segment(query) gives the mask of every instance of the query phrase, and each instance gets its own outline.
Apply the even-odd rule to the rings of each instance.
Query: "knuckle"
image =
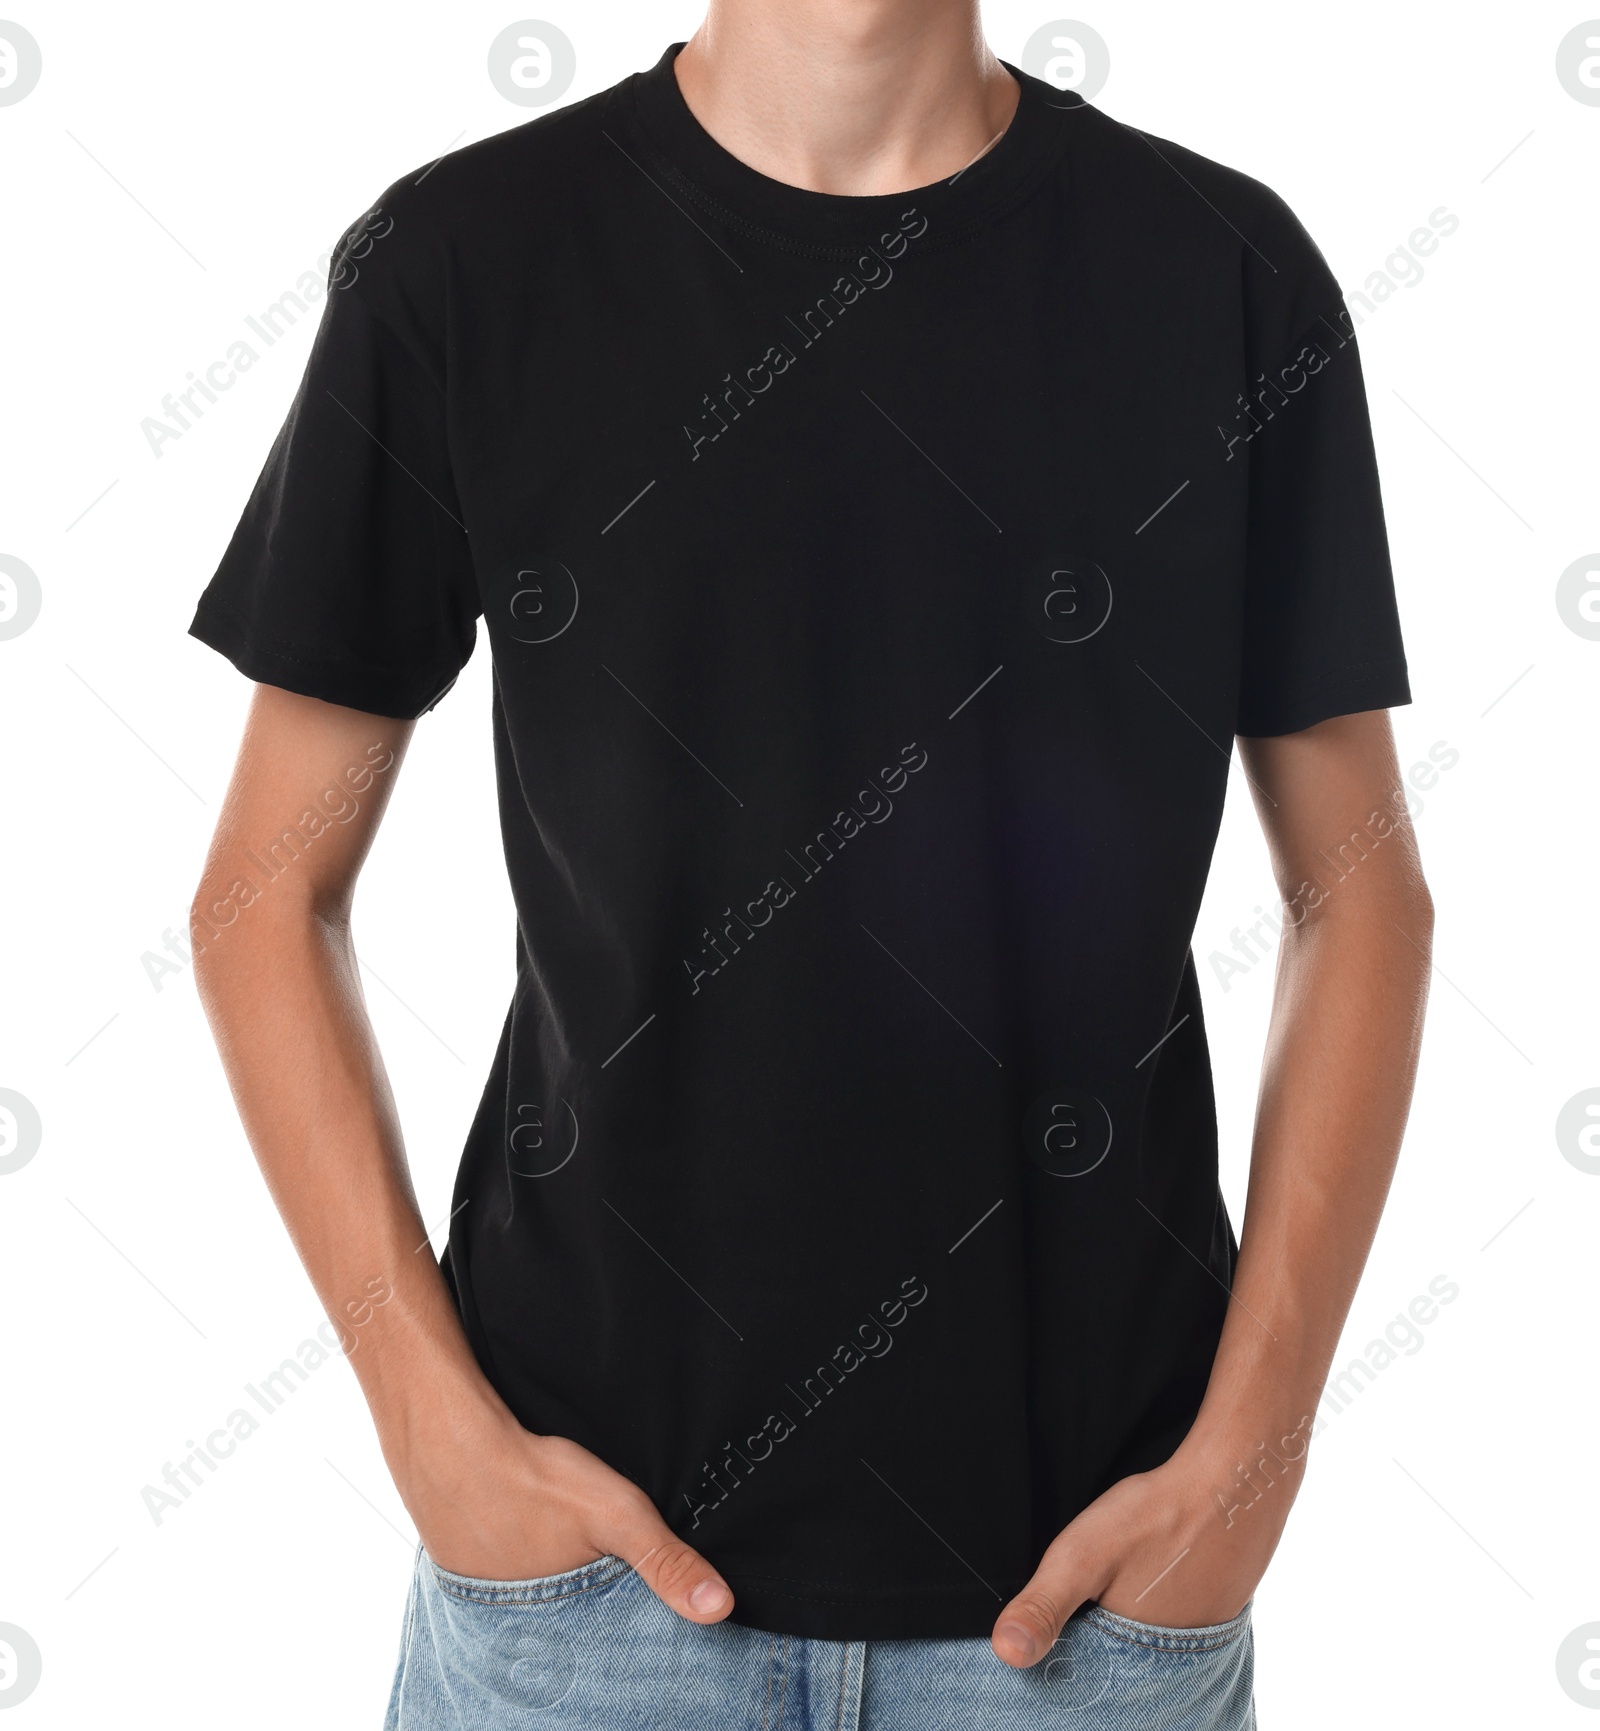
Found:
[[[614,1538],[649,1531],[655,1511],[642,1494],[629,1494],[625,1492],[607,1496],[594,1509],[594,1519],[598,1530]],[[640,1548],[648,1548],[647,1540]]]
[[[1013,1607],[1013,1614],[1045,1641],[1053,1641],[1066,1620],[1066,1613],[1061,1607],[1060,1600],[1047,1589],[1035,1587]]]
[[[649,1563],[659,1594],[672,1595],[687,1591],[703,1571],[703,1565],[697,1553],[685,1544],[674,1540],[663,1544]]]
[[[565,1486],[580,1486],[588,1475],[587,1469],[592,1465],[581,1448],[559,1435],[538,1438],[534,1457],[541,1477],[548,1482]]]

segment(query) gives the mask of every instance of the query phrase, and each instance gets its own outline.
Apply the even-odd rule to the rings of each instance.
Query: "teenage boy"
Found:
[[[403,177],[344,237],[305,381],[192,629],[259,684],[195,913],[199,980],[253,1148],[330,1316],[386,1283],[353,1362],[421,1542],[390,1726],[906,1727],[1251,1725],[1250,1604],[1301,1480],[1312,1413],[1387,1191],[1414,1080],[1432,924],[1384,711],[1410,699],[1357,348],[1333,275],[1292,213],[1262,184],[1125,125],[994,59],[971,0],[715,0],[700,32],[638,77]],[[462,1164],[442,1267],[427,1256],[391,1094],[364,1010],[350,928],[351,898],[412,731],[467,662],[481,615],[493,661],[493,742],[516,913],[517,987]],[[1225,1213],[1192,934],[1237,739],[1285,905],[1241,1244]]]

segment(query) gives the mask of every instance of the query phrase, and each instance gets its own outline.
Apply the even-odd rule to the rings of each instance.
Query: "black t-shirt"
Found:
[[[400,179],[343,239],[304,384],[191,629],[254,679],[382,716],[417,717],[448,691],[486,622],[505,851],[518,914],[518,985],[461,1168],[445,1267],[481,1367],[524,1425],[575,1439],[633,1479],[730,1580],[741,1622],[806,1637],[981,1636],[1063,1525],[1117,1478],[1165,1460],[1193,1420],[1217,1345],[1236,1246],[1219,1192],[1211,1079],[1190,941],[1224,800],[1231,741],[1409,701],[1359,358],[1334,277],[1291,211],[1260,183],[1128,127],[1026,75],[1014,123],[989,153],[945,183],[885,197],[825,196],[770,181],[720,148],[682,102],[668,52],[652,70]]]

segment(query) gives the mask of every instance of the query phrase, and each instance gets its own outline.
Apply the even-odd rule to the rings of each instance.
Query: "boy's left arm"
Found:
[[[1068,1617],[1088,1599],[1139,1621],[1177,1628],[1228,1622],[1249,1602],[1272,1557],[1302,1475],[1311,1422],[1390,1184],[1412,1094],[1428,985],[1433,912],[1404,805],[1387,711],[1331,719],[1295,735],[1239,741],[1284,904],[1284,928],[1256,1116],[1247,1200],[1231,1302],[1202,1408],[1186,1440],[1163,1466],[1116,1483],[1069,1524],[1047,1550],[1031,1582],[999,1613],[992,1643],[1001,1660],[1024,1667],[1045,1656]],[[1349,850],[1338,875],[1328,856],[1359,831],[1364,850]]]

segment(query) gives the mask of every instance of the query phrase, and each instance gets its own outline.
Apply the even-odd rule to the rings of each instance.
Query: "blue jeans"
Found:
[[[666,1609],[625,1562],[610,1556],[557,1576],[519,1582],[484,1582],[446,1572],[419,1553],[385,1731],[539,1731],[583,1727],[620,1731],[959,1731],[1254,1731],[1252,1639],[1248,1608],[1227,1625],[1187,1630],[1159,1629],[1088,1606],[1071,1620],[1048,1658],[1024,1672],[997,1660],[985,1639],[842,1642],[777,1636],[734,1624],[695,1626]]]

